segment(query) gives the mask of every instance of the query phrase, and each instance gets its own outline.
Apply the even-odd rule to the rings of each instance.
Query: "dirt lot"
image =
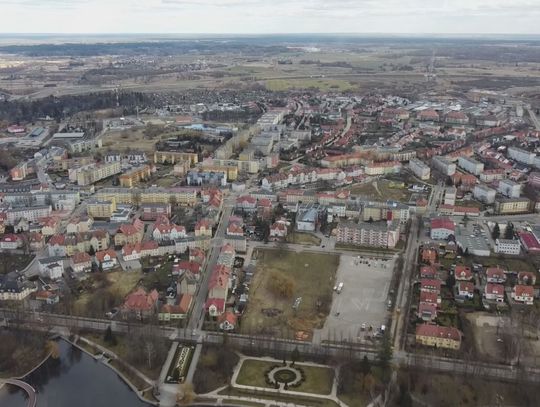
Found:
[[[241,332],[245,334],[254,333],[262,333],[292,338],[296,331],[305,331],[311,333],[313,329],[323,325],[331,305],[332,291],[339,262],[339,256],[335,255],[302,252],[298,253],[281,250],[259,250],[255,253],[257,271],[253,283],[250,289],[250,298],[246,314],[242,317]],[[294,282],[293,295],[289,298],[279,297],[273,294],[270,288],[270,280],[272,272],[279,272],[290,277]],[[297,297],[303,297],[296,312],[292,308]],[[316,307],[319,300],[320,306]]]
[[[155,143],[160,140],[160,137],[150,139],[145,137],[143,133],[144,129],[142,128],[131,128],[133,129],[118,131],[108,131],[103,137],[103,151],[111,150],[116,151],[122,151],[134,149],[141,150],[147,152],[151,152],[155,151]]]
[[[350,188],[351,193],[362,196],[369,199],[384,200],[393,200],[403,202],[408,202],[412,194],[407,188],[392,187],[391,182],[387,180],[378,180],[373,182],[356,185]]]

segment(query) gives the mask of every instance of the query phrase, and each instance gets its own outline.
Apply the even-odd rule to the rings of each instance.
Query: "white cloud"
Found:
[[[205,33],[340,32],[443,33],[540,33],[537,22],[540,15],[540,0],[534,0],[345,0],[168,0],[1,0],[0,11],[3,23],[0,27],[0,32],[86,32],[90,33],[107,32]]]

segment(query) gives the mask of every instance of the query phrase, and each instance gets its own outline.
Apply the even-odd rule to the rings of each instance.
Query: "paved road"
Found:
[[[21,380],[15,379],[2,379],[1,381],[0,379],[0,384],[4,383],[7,384],[13,385],[23,389],[28,395],[28,401],[27,406],[30,407],[35,407],[37,403],[36,391],[35,390],[32,386],[25,382]]]
[[[402,351],[396,351],[393,360],[395,364],[406,366],[416,366],[431,370],[462,373],[481,377],[502,378],[509,380],[525,380],[540,383],[540,367],[525,367],[519,368],[503,364],[478,362],[467,360],[444,358],[428,355],[421,355],[409,353]],[[296,347],[302,355],[315,356],[327,355],[331,357],[345,357],[360,359],[365,355],[374,360],[377,355],[377,349],[355,344],[314,344],[307,342],[260,336],[255,337],[233,334],[228,334],[228,342],[237,349],[255,351],[264,349],[291,353]],[[67,329],[86,329],[104,331],[110,326],[114,332],[120,332],[127,333],[138,324],[101,319],[81,318],[72,316],[5,309],[0,309],[0,318],[6,318],[10,321],[8,325],[15,325],[17,318],[27,329],[44,330],[50,332],[56,330],[65,334]],[[156,326],[156,332],[169,339],[187,342],[192,342],[197,339],[207,344],[219,344],[223,342],[223,337],[221,333],[209,332],[201,332],[200,338],[193,338],[190,331],[168,327]]]
[[[210,252],[207,257],[208,259],[204,270],[203,275],[196,298],[191,317],[187,327],[192,330],[196,329],[201,331],[204,321],[204,305],[206,301],[208,293],[208,283],[212,270],[217,263],[217,261],[220,251],[220,249],[223,244],[226,230],[230,217],[233,212],[236,196],[233,194],[227,197],[224,201],[222,214],[214,236],[210,245]]]

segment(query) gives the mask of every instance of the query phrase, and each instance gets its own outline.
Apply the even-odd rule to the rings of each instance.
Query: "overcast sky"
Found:
[[[476,33],[495,33],[540,34],[540,0],[58,0],[0,0],[0,32],[7,33],[303,33]]]

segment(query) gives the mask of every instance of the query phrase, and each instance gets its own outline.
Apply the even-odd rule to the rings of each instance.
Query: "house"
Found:
[[[225,299],[221,298],[210,298],[206,301],[205,305],[205,309],[208,314],[212,317],[216,317],[224,313],[225,311]]]
[[[77,253],[72,256],[70,260],[72,270],[77,273],[86,272],[90,272],[92,269],[92,259],[90,255],[84,252],[80,252],[82,253]]]
[[[434,320],[437,316],[437,305],[435,304],[425,303],[421,303],[418,307],[418,311],[417,313],[418,317],[427,322],[430,322]]]
[[[229,278],[231,273],[231,269],[225,265],[221,264],[216,264],[213,269],[208,284],[208,298],[221,298],[226,299],[227,297],[229,286]]]
[[[284,239],[287,235],[288,230],[287,227],[284,223],[280,222],[275,222],[270,226],[269,239],[272,240],[280,240]]]
[[[154,223],[154,227],[152,233],[153,239],[157,241],[174,240],[188,237],[187,236],[185,226],[180,226],[170,222],[168,218],[164,216],[162,216]]]
[[[206,236],[207,237],[212,237],[212,224],[210,220],[206,219],[202,219],[198,221],[197,222],[195,226],[195,236],[198,237]]]
[[[415,336],[417,344],[438,348],[458,350],[461,344],[462,334],[457,328],[440,326],[427,324],[421,324],[417,326]]]
[[[504,296],[505,290],[503,285],[501,284],[491,283],[487,283],[485,287],[484,293],[484,297],[486,300],[500,302],[504,302]]]
[[[231,221],[227,227],[226,232],[227,236],[234,236],[243,237],[244,235],[244,231],[241,222],[233,221]]]
[[[142,250],[142,244],[127,244],[122,247],[122,258],[126,261],[130,261],[137,260],[141,258]]]
[[[123,305],[121,307],[121,312],[124,317],[134,316],[140,319],[146,316],[149,316],[155,313],[159,296],[157,291],[154,289],[148,292],[143,288],[138,288],[137,290],[129,294],[126,298]]]
[[[456,280],[461,281],[469,281],[473,279],[473,275],[471,270],[468,266],[457,265],[454,272],[455,278]]]
[[[217,320],[219,325],[220,330],[225,331],[232,331],[236,328],[237,322],[237,317],[233,312],[227,311],[219,315]]]
[[[437,274],[436,269],[434,266],[422,266],[420,270],[420,278],[423,279],[435,279]]]
[[[39,266],[40,274],[45,277],[49,278],[52,280],[57,280],[61,278],[64,272],[64,266],[63,259],[58,257],[51,257],[47,258],[39,259]]]
[[[14,234],[6,234],[0,237],[0,249],[5,250],[14,250],[19,248],[23,246],[23,244],[22,240],[18,235]]]
[[[93,224],[93,218],[86,216],[81,217],[76,217],[70,220],[66,227],[66,234],[71,234],[83,232],[88,232]]]
[[[435,279],[421,279],[420,284],[420,291],[423,292],[429,292],[439,294],[441,290],[441,286],[442,282],[439,280]]]
[[[185,319],[191,307],[193,300],[193,296],[189,294],[184,294],[181,298],[180,303],[176,305],[164,304],[159,311],[158,316],[159,321],[167,322],[173,320]]]
[[[52,217],[48,217],[40,219],[40,224],[42,228],[41,231],[42,235],[47,237],[53,235],[57,233],[60,225],[60,221],[59,218],[51,216]]]
[[[504,283],[506,280],[506,275],[504,269],[501,268],[497,266],[498,267],[490,267],[486,269],[486,278],[488,283]]]
[[[435,264],[438,256],[437,249],[433,247],[427,247],[421,249],[421,260],[423,263],[430,264]]]
[[[29,281],[23,276],[15,272],[11,272],[7,274],[0,274],[0,300],[13,300],[20,301],[25,299],[28,295],[37,290],[36,284]]]
[[[430,237],[435,240],[443,240],[447,239],[451,235],[455,235],[455,226],[453,221],[448,218],[436,218],[431,221],[431,226]]]
[[[441,303],[441,299],[439,295],[437,293],[431,292],[421,291],[420,294],[420,304],[432,304],[436,306]]]
[[[99,251],[95,253],[95,261],[97,265],[101,267],[102,270],[108,270],[114,268],[117,264],[117,256],[116,252],[112,249],[106,249],[108,250]]]
[[[245,195],[237,198],[236,203],[236,207],[243,210],[243,211],[252,212],[256,210],[257,203],[257,199],[249,195]]]
[[[40,251],[44,248],[45,244],[45,239],[41,233],[37,232],[30,232],[27,237],[30,250],[34,252],[36,252]]]
[[[206,257],[205,253],[202,249],[195,247],[189,249],[189,261],[196,262],[202,265],[205,261]]]
[[[528,305],[533,305],[534,299],[534,289],[532,286],[524,285],[517,285],[513,287],[511,296],[514,301]]]
[[[192,276],[198,280],[200,278],[200,274],[202,267],[200,263],[193,261],[180,261],[173,264],[172,273],[174,275],[181,275],[188,274]]]
[[[457,296],[463,299],[473,299],[474,297],[474,285],[472,282],[466,281],[459,281],[457,285]]]
[[[520,285],[529,285],[534,286],[536,282],[536,277],[535,273],[529,272],[519,272],[517,276],[517,279]]]
[[[56,234],[51,237],[48,242],[48,251],[50,256],[65,256],[66,254],[65,243],[65,235],[61,234]]]
[[[56,292],[48,290],[41,290],[43,291],[39,291],[35,292],[34,297],[36,301],[41,301],[48,305],[53,305],[58,303],[59,301],[59,296]]]
[[[122,246],[127,243],[132,244],[139,243],[142,241],[144,234],[144,224],[141,220],[137,219],[131,224],[122,224],[117,231],[114,237],[114,241],[116,246]]]
[[[95,252],[107,249],[110,244],[110,234],[105,230],[99,229],[91,232],[90,236],[90,245]]]

